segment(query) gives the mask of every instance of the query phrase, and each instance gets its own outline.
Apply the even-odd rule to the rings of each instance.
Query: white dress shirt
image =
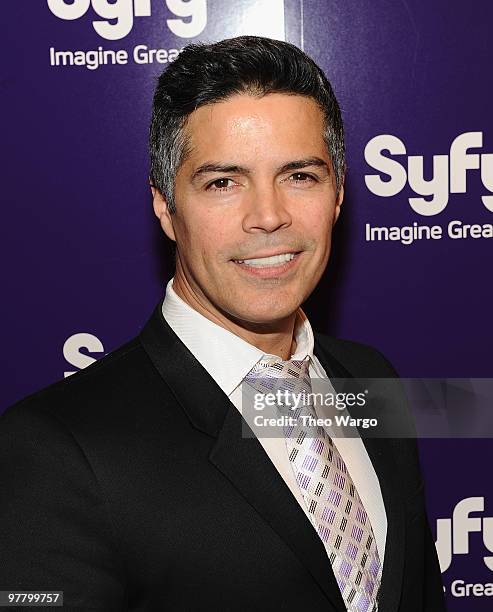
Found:
[[[195,310],[180,298],[172,288],[172,278],[167,286],[162,308],[164,318],[182,342],[207,371],[240,412],[242,400],[241,384],[246,375],[259,360],[267,354],[228,330],[216,324]],[[387,520],[379,482],[361,438],[334,438],[333,442],[337,447],[346,465],[370,519],[376,541],[381,562],[383,565],[387,526]],[[258,438],[266,453],[308,518],[308,512],[288,458],[285,442],[282,438],[266,437],[262,436]],[[302,359],[310,355],[310,377],[328,379],[327,375],[314,353],[314,340],[312,328],[306,316],[300,308],[297,313],[294,336],[296,343],[296,352],[289,359]]]

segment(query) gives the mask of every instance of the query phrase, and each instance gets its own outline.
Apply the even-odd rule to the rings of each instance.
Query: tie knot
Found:
[[[302,360],[289,360],[285,361],[273,356],[267,356],[259,360],[246,376],[245,381],[257,390],[263,393],[274,393],[279,390],[284,391],[290,391],[294,393],[311,392],[311,385],[309,373],[310,357],[308,356]]]

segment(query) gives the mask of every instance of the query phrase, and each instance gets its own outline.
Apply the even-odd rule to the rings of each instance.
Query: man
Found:
[[[265,38],[243,37],[209,45],[190,45],[160,77],[155,94],[150,135],[153,206],[165,234],[176,243],[176,271],[163,299],[138,337],[81,372],[18,403],[3,416],[0,437],[0,482],[4,497],[0,509],[1,589],[63,590],[65,607],[83,610],[281,610],[438,612],[444,609],[437,560],[426,517],[415,443],[404,439],[333,439],[320,427],[311,441],[302,427],[291,438],[242,436],[242,390],[245,382],[253,389],[266,377],[279,386],[309,392],[312,378],[395,377],[395,371],[379,353],[366,346],[316,335],[300,307],[318,283],[329,258],[332,230],[341,210],[345,164],[342,120],[331,86],[319,68],[295,46]]]

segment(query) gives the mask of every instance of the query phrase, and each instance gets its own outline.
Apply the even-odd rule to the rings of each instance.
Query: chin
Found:
[[[285,319],[293,314],[298,309],[299,305],[296,303],[293,305],[283,305],[283,307],[273,307],[253,308],[237,313],[237,318],[246,322],[257,324],[266,324]]]
[[[291,316],[297,310],[304,300],[306,287],[297,287],[291,290],[274,286],[260,291],[237,291],[216,302],[220,305],[220,309],[239,323],[266,324],[281,321]]]

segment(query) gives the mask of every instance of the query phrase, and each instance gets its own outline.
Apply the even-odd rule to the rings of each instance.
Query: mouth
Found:
[[[278,254],[252,258],[240,259],[232,259],[233,263],[236,264],[237,269],[246,275],[251,278],[266,279],[279,279],[285,276],[289,278],[297,265],[302,252],[284,252]]]
[[[236,264],[258,268],[278,267],[287,263],[293,260],[299,253],[297,252],[289,252],[263,257],[238,260],[233,260]]]

